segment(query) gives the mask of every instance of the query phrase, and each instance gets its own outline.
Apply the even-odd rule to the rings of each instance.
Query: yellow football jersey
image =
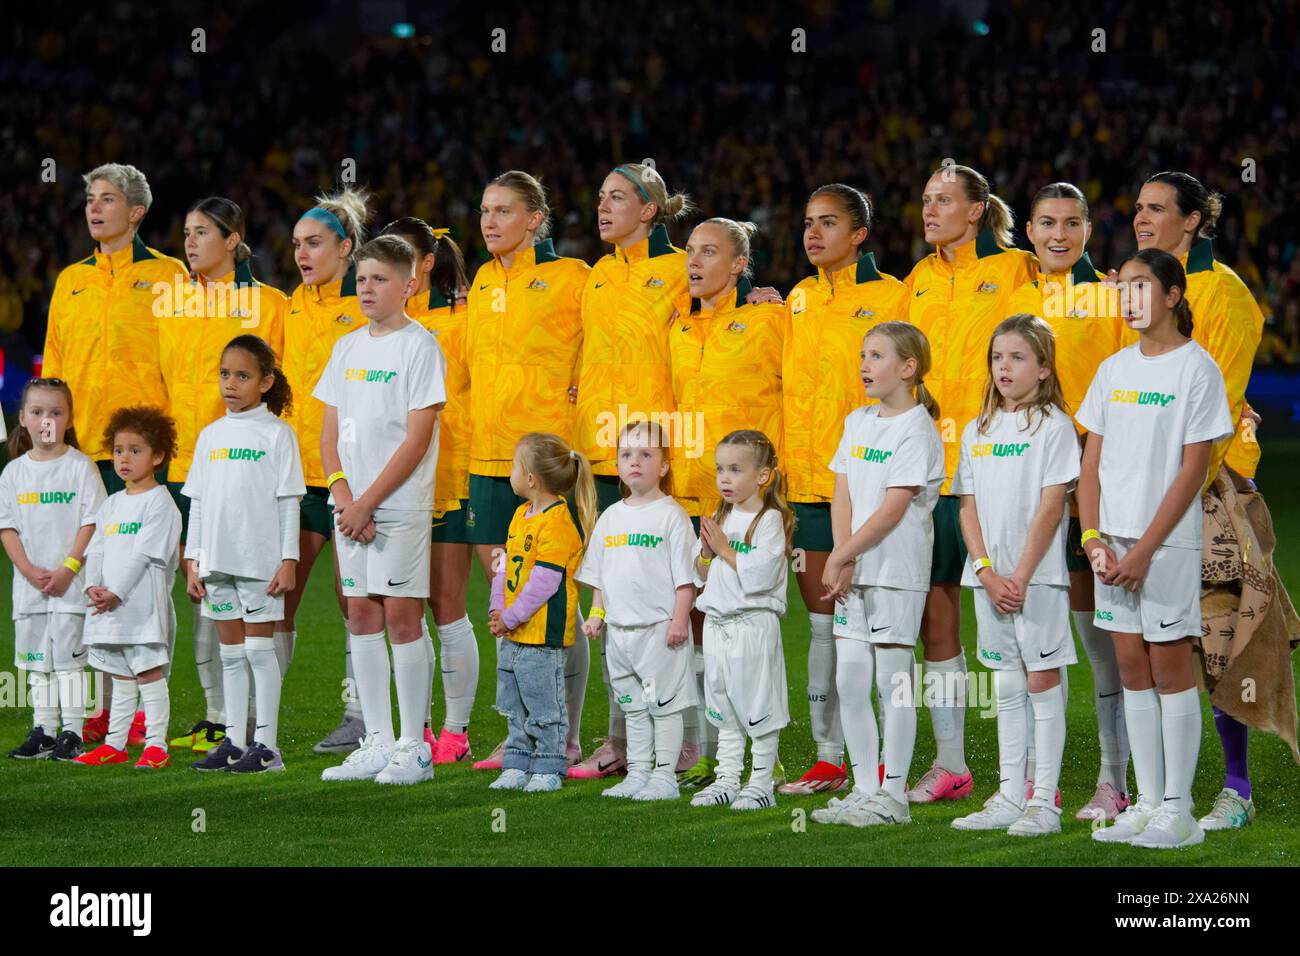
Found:
[[[958,464],[961,434],[966,424],[978,415],[988,372],[986,367],[988,340],[999,323],[1013,313],[1010,302],[1016,290],[1033,279],[1037,272],[1037,259],[1027,251],[999,246],[992,232],[985,229],[974,240],[955,249],[951,264],[937,251],[918,262],[907,279],[910,321],[925,333],[931,346],[932,368],[924,383],[940,406],[939,428],[944,442],[946,475],[940,494],[950,494],[950,485]]]
[[[465,304],[456,305],[433,288],[406,301],[406,314],[421,324],[437,338],[446,360],[446,404],[439,416],[439,445],[433,509],[438,512],[459,511],[461,500],[468,497],[469,452],[470,447],[469,392],[469,374],[466,362],[466,341],[469,311]]]
[[[161,371],[168,398],[168,412],[177,423],[178,453],[170,462],[167,480],[181,483],[187,477],[199,431],[226,413],[219,386],[220,361],[225,345],[238,335],[253,334],[265,340],[282,364],[284,348],[284,322],[290,305],[287,295],[254,279],[248,262],[240,262],[232,273],[213,281],[187,273],[174,276],[172,310],[160,316],[158,332]],[[295,401],[304,396],[290,381]]]
[[[675,408],[668,340],[676,303],[688,294],[684,251],[671,246],[665,227],[657,224],[646,239],[600,258],[588,276],[582,300],[582,349],[573,447],[589,456],[596,474],[616,475],[617,430],[623,422],[659,414],[669,416]],[[658,420],[672,422],[670,416]]]
[[[832,273],[821,270],[798,283],[787,298],[781,385],[783,402],[783,466],[788,482],[788,500],[796,502],[826,502],[833,497],[834,475],[828,467],[841,439],[845,417],[857,407],[875,402],[866,396],[860,377],[862,341],[873,327],[886,321],[907,320],[907,288],[896,278],[878,271],[873,253],[866,253],[852,265]]]
[[[583,544],[580,530],[568,508],[565,498],[561,497],[536,515],[528,516],[529,503],[520,504],[512,518],[506,543],[504,602],[506,609],[511,606],[525,586],[534,567],[548,568],[561,574],[561,583],[555,594],[542,605],[534,615],[508,635],[511,640],[522,644],[564,647],[572,645],[575,639],[574,619],[578,603],[578,591],[575,579],[582,557]]]
[[[775,303],[747,304],[745,298],[753,286],[743,276],[733,294],[722,298],[714,309],[691,310],[688,300],[681,302],[670,338],[674,392],[682,424],[682,439],[673,450],[674,493],[690,514],[711,514],[719,503],[714,452],[718,442],[733,430],[754,428],[764,433],[782,455],[782,355],[786,308]]]
[[[49,306],[46,338],[43,350],[43,376],[65,379],[73,395],[74,425],[81,448],[92,460],[110,459],[112,450],[103,443],[102,433],[112,415],[123,407],[144,405],[167,408],[167,398],[160,367],[157,310],[159,302],[176,275],[187,271],[183,263],[146,246],[137,234],[130,246],[108,255],[98,252],[61,270]]]
[[[579,259],[556,256],[551,240],[546,239],[516,254],[508,270],[496,257],[482,265],[472,281],[468,298],[467,362],[470,376],[470,473],[488,476],[509,475],[515,447],[522,434],[537,431],[572,436],[576,409],[569,396],[569,388],[577,383],[582,340],[581,300],[590,267]]]
[[[341,278],[327,284],[297,286],[291,297],[284,329],[284,359],[283,370],[294,393],[293,410],[284,417],[294,429],[299,441],[305,484],[310,487],[324,487],[326,477],[320,455],[320,440],[325,405],[312,394],[339,338],[367,324],[356,297],[355,282],[355,266],[350,266]]]
[[[1034,280],[1018,289],[1012,299],[1009,314],[1030,313],[1043,318],[1055,333],[1055,360],[1057,373],[1068,410],[1073,415],[1078,411],[1101,362],[1124,347],[1137,341],[1138,334],[1127,326],[1120,312],[1118,292],[1099,283],[1105,276],[1096,270],[1085,252],[1070,272],[1057,274],[1038,273]],[[1084,431],[1076,422],[1077,431]]]

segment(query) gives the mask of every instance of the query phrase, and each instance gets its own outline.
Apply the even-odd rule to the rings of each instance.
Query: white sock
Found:
[[[228,703],[226,710],[227,717],[226,734],[232,745],[242,750],[247,746],[248,703],[250,684],[250,674],[245,649],[242,644],[219,644],[219,658],[222,664],[223,683],[225,698]]]
[[[679,712],[682,720],[683,738],[683,749],[689,749],[693,748],[693,752],[699,753],[700,749],[699,741],[700,737],[700,710],[698,706],[690,706]]]
[[[380,742],[389,747],[394,744],[391,704],[390,678],[391,674],[384,631],[366,635],[352,635],[349,640],[350,654],[359,704],[368,734],[375,735]],[[422,648],[416,643],[415,648],[428,665]]]
[[[818,759],[838,766],[843,763],[845,742],[838,699],[836,661],[837,643],[833,633],[833,615],[810,613],[811,638],[808,655],[808,676],[807,689],[812,736],[817,749]]]
[[[1198,690],[1194,687],[1181,692],[1159,695],[1163,749],[1165,764],[1165,788],[1161,796],[1166,806],[1173,805],[1186,812],[1191,811],[1191,790],[1197,765],[1202,729],[1202,714]]]
[[[110,714],[113,697],[113,688],[114,682],[112,676],[106,673],[92,670],[92,680],[94,679],[94,675],[98,675],[100,679],[102,698],[99,703],[106,714]]]
[[[879,731],[871,697],[874,684],[875,661],[872,647],[864,641],[844,639],[839,641],[835,657],[837,694],[844,740],[847,745],[851,767],[854,789],[869,795],[879,790]]]
[[[287,671],[291,663],[296,645],[296,630],[288,630],[282,631],[278,630],[273,632],[274,651],[280,671],[281,683],[287,675]]]
[[[936,765],[960,775],[967,772],[964,750],[964,723],[966,704],[966,664],[963,652],[948,660],[937,662],[926,661],[924,666],[927,679],[939,682],[938,693],[930,691],[940,703],[930,709],[937,749]]]
[[[467,615],[457,621],[436,627],[442,650],[442,678],[446,710],[444,726],[456,733],[465,733],[470,722],[479,674],[479,651],[470,619]]]
[[[33,727],[41,727],[48,736],[57,736],[59,710],[57,681],[52,679],[52,674],[33,670],[28,672],[29,698],[33,708]]]
[[[139,693],[142,700],[145,719],[146,746],[167,749],[167,733],[170,716],[170,709],[168,685],[166,677],[155,681],[139,684]]]
[[[227,723],[223,693],[224,680],[222,659],[219,650],[220,644],[217,636],[215,621],[202,615],[200,604],[193,604],[193,628],[195,661],[200,683],[204,693],[206,705],[206,720],[223,725]]]
[[[433,724],[432,711],[432,676],[436,669],[436,654],[426,618],[421,614],[421,627],[422,631],[421,642],[424,646],[429,667],[430,679],[429,690],[424,710],[426,714],[424,728],[431,729]]]
[[[345,702],[345,716],[364,719],[364,714],[360,699],[360,694],[352,656],[351,634],[347,630],[348,626],[345,620],[345,632],[347,636],[345,640],[345,675],[347,679],[347,686],[352,690]]]
[[[699,732],[698,744],[701,757],[717,758],[719,746],[719,730],[707,717],[704,688],[704,679],[705,667],[702,647],[698,645],[694,649],[694,669],[698,703],[696,709]]]
[[[607,647],[608,629],[604,628],[601,632],[600,641],[600,650],[603,680],[607,690],[608,718],[608,724],[607,737],[612,740],[627,740],[627,732],[625,714],[622,708],[617,701],[617,696],[614,691],[609,673],[606,653]]]
[[[997,732],[1000,774],[999,789],[1003,796],[1019,807],[1023,807],[1026,775],[1027,744],[1028,728],[1026,718],[1027,677],[1022,669],[993,671],[997,698]]]
[[[678,711],[671,714],[652,718],[653,727],[655,763],[655,773],[663,775],[674,782],[676,768],[683,744],[684,722],[685,711]],[[629,749],[632,744],[629,737]]]
[[[113,684],[113,694],[105,743],[119,750],[125,750],[131,725],[134,719],[138,689],[135,679],[114,679]]]
[[[899,803],[906,803],[906,785],[915,746],[917,719],[914,682],[915,659],[913,649],[905,647],[874,647],[877,693],[882,703],[885,776],[883,787]]]
[[[1037,739],[1038,760],[1035,771],[1033,801],[1036,805],[1045,806],[1056,812],[1055,795],[1058,786],[1066,732],[1066,709],[1063,688],[1059,686],[1042,692],[1029,694],[1035,716],[1034,733]]]
[[[654,724],[647,710],[642,709],[626,714],[627,752],[626,756],[629,773],[638,772],[649,774],[654,766]]]
[[[773,789],[773,775],[779,747],[779,731],[773,731],[761,736],[752,738],[751,747],[751,773],[747,782],[747,786],[755,786],[770,794]]]
[[[566,713],[568,721],[566,745],[579,747],[581,738],[581,720],[587,685],[590,653],[588,637],[581,632],[582,618],[581,613],[575,612],[575,642],[566,649],[564,667]]]
[[[274,751],[278,748],[278,717],[281,697],[282,673],[276,651],[275,637],[260,637],[250,636],[245,638],[244,651],[252,672],[255,695],[258,702],[258,721],[256,725],[255,741]]]
[[[718,781],[725,782],[738,787],[743,766],[744,753],[746,738],[744,730],[734,717],[717,730],[717,760],[716,777]]]
[[[1154,688],[1135,691],[1124,688],[1123,693],[1126,722],[1129,734],[1138,795],[1158,807],[1165,793],[1165,775],[1161,704],[1159,696]]]
[[[58,684],[59,701],[62,718],[61,730],[71,731],[79,736],[83,734],[85,705],[83,688],[84,684],[84,671],[80,669],[55,671],[55,679]]]
[[[1129,759],[1129,745],[1122,696],[1122,688],[1114,644],[1109,632],[1095,627],[1093,611],[1074,611],[1071,615],[1090,664],[1095,687],[1094,699],[1101,759],[1097,785],[1109,783],[1122,793],[1127,793],[1127,767]]]
[[[424,724],[427,714],[427,703],[432,677],[429,661],[429,652],[422,640],[392,645],[392,671],[397,690],[401,737],[422,741]]]

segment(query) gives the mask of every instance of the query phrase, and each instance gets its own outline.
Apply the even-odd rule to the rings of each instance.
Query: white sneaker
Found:
[[[562,787],[562,781],[559,773],[533,773],[523,791],[528,793],[551,792],[559,791]]]
[[[372,780],[388,766],[390,755],[390,748],[379,740],[377,734],[369,734],[362,738],[360,746],[356,750],[349,754],[342,764],[335,767],[328,768],[322,772],[321,779],[327,781]]]
[[[529,782],[529,774],[521,769],[513,768],[505,770],[489,785],[489,789],[500,790],[523,790]]]
[[[632,798],[646,786],[650,779],[650,772],[643,770],[631,770],[625,778],[618,783],[602,791],[601,796],[615,798]]]
[[[1040,805],[1029,805],[1022,816],[1008,827],[1008,835],[1028,837],[1061,833],[1060,815],[1051,808]]]
[[[750,784],[741,789],[730,805],[730,809],[734,811],[744,811],[764,809],[776,806],[775,796],[773,790],[763,788],[757,785]]]
[[[648,783],[632,796],[633,801],[647,802],[677,800],[680,796],[680,791],[676,779],[675,772],[665,773],[655,773],[651,775]]]
[[[432,780],[434,776],[431,751],[427,741],[401,737],[396,742],[391,752],[388,764],[374,779],[377,784],[415,784]]]
[[[1092,833],[1092,840],[1105,843],[1131,843],[1148,825],[1157,812],[1154,804],[1140,795],[1130,806],[1117,817],[1113,825],[1096,829]]]
[[[831,797],[826,807],[814,809],[810,814],[811,819],[815,822],[826,824],[834,824],[843,822],[841,818],[845,812],[854,809],[859,809],[870,801],[872,795],[854,788],[845,798]]]
[[[739,785],[735,782],[720,780],[716,780],[711,784],[702,790],[691,799],[690,805],[694,807],[717,806],[723,806],[731,804],[739,793]]]
[[[1156,814],[1152,817],[1143,831],[1132,839],[1130,845],[1138,847],[1167,849],[1193,846],[1202,843],[1206,837],[1204,831],[1190,812],[1165,803]]]
[[[983,810],[952,820],[952,827],[960,830],[971,831],[1006,830],[1024,815],[1026,809],[1014,803],[999,790],[985,802]]]
[[[1249,798],[1242,798],[1234,788],[1224,788],[1217,796],[1211,811],[1197,822],[1204,831],[1214,831],[1243,828],[1253,822],[1255,815],[1253,801]]]
[[[878,791],[863,805],[846,809],[837,822],[860,828],[869,826],[909,824],[911,821],[909,805],[896,800],[883,789]]]

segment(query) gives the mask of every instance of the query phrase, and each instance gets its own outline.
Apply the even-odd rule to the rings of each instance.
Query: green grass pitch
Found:
[[[299,617],[299,645],[284,691],[280,737],[288,772],[264,776],[201,775],[188,769],[189,753],[173,751],[174,766],[160,772],[137,772],[128,765],[98,769],[0,758],[0,865],[514,865],[1168,865],[1219,866],[1294,865],[1300,857],[1300,771],[1278,738],[1251,732],[1251,765],[1258,819],[1245,831],[1211,834],[1202,846],[1171,854],[1096,845],[1073,813],[1092,793],[1098,758],[1089,669],[1081,649],[1071,677],[1068,733],[1062,777],[1064,833],[1057,837],[1023,841],[1000,834],[960,834],[949,827],[951,818],[975,809],[997,784],[996,721],[971,707],[966,722],[968,760],[976,780],[976,796],[962,802],[916,808],[911,826],[864,830],[816,825],[806,818],[826,797],[780,798],[775,810],[744,814],[722,809],[691,809],[685,797],[676,804],[637,804],[600,798],[605,781],[574,781],[553,795],[496,794],[486,788],[493,776],[460,765],[438,769],[434,783],[411,788],[321,783],[320,772],[340,759],[314,755],[310,746],[337,723],[345,636],[328,581],[329,555],[323,555]],[[1260,481],[1272,509],[1280,542],[1278,563],[1291,595],[1300,594],[1300,501],[1287,492],[1300,465],[1300,441],[1267,443]],[[809,628],[791,576],[790,612],[783,625],[793,722],[782,734],[781,756],[789,773],[803,772],[813,755],[807,711],[802,701]],[[485,622],[486,584],[476,571],[469,601],[483,659],[471,738],[476,755],[487,754],[503,735],[505,721],[492,711],[494,650]],[[188,602],[179,583],[174,591],[181,625],[171,683],[172,734],[183,732],[205,709],[194,666]],[[1222,757],[1207,703],[1195,795],[1198,811],[1207,810],[1221,785]],[[581,736],[585,753],[606,730],[606,697],[595,652]],[[0,706],[0,743],[7,750],[21,741],[29,728],[30,710]],[[912,780],[928,765],[934,753],[928,713],[921,709]],[[974,623],[967,594],[962,632],[971,668],[975,670]],[[0,632],[0,656],[12,688],[12,627]],[[0,575],[0,615],[9,620],[9,570]],[[434,683],[435,721],[441,718],[441,687]]]

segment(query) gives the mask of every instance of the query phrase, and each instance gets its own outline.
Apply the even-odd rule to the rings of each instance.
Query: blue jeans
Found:
[[[565,648],[520,644],[508,639],[501,641],[497,667],[497,708],[508,720],[508,732],[502,768],[545,774],[565,774],[567,767],[565,744],[568,726],[565,699],[564,672]]]

